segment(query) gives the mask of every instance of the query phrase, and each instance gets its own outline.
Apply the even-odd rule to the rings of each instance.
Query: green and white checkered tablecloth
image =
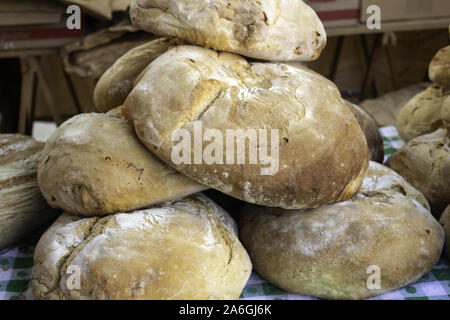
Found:
[[[23,299],[25,294],[30,285],[30,281],[33,262],[34,246],[24,246],[20,247],[15,247],[0,252],[0,300]],[[450,262],[443,257],[438,264],[434,267],[431,272],[424,276],[416,283],[406,287],[371,299],[372,300],[450,300]],[[246,300],[312,300],[316,298],[290,294],[271,285],[262,279],[254,272],[251,276],[240,298]],[[379,130],[382,134],[385,148],[386,158],[404,145],[404,143],[399,137],[395,127],[384,127]]]

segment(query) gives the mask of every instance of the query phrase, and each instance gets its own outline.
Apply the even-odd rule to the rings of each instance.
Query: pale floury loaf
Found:
[[[427,198],[436,217],[439,217],[442,212],[450,203],[450,138],[446,129],[440,129],[432,133],[418,137],[412,140],[390,157],[387,162],[387,165],[405,178],[410,183],[424,194]]]
[[[217,50],[237,53],[246,56],[259,59],[282,61],[310,61],[318,58],[326,43],[326,33],[320,20],[314,11],[301,0],[265,0],[261,1],[245,0],[220,0],[216,1],[202,0],[180,0],[176,1],[154,0],[136,0],[131,3],[130,14],[134,25],[143,30],[163,36],[174,37],[185,40],[190,43]]]
[[[64,123],[47,141],[39,167],[38,178],[40,189],[50,205],[74,214],[89,216],[105,215],[111,213],[129,211],[178,198],[207,189],[170,168],[149,152],[136,137],[133,129],[126,119],[120,117],[120,108],[114,110],[109,114],[84,114],[76,116]]]
[[[58,213],[50,208],[42,196],[37,183],[37,172],[39,161],[41,157],[44,144],[35,140],[30,137],[17,134],[0,134],[0,250],[4,249],[15,244],[39,229],[51,223],[53,219],[56,219]]]
[[[397,174],[388,168],[371,161],[367,175],[360,190],[351,200],[315,209],[304,211],[275,209],[249,205],[243,211],[240,232],[241,238],[251,257],[255,268],[259,275],[274,285],[293,293],[308,295],[329,299],[362,299],[392,291],[417,281],[439,261],[444,243],[444,232],[441,226],[430,213],[426,198]],[[380,282],[375,279],[378,272]]]
[[[225,211],[203,195],[199,194],[184,199],[170,202],[144,210],[137,211],[126,214],[120,213],[102,218],[84,218],[68,214],[61,216],[39,241],[35,251],[32,281],[33,295],[35,299],[66,299],[121,300],[135,299],[150,300],[201,300],[238,299],[251,273],[252,266],[249,256],[238,239],[236,223]],[[70,277],[75,269],[79,272],[80,280],[79,287],[73,286]]]
[[[159,38],[132,49],[114,63],[102,76],[97,83],[94,93],[94,102],[98,111],[104,112],[122,105],[129,93],[132,89],[135,81],[139,74],[157,57],[172,47],[181,44],[181,41],[177,39]]]
[[[359,189],[369,161],[369,152],[365,137],[356,119],[347,107],[335,85],[323,77],[305,68],[291,66],[281,63],[250,63],[240,56],[229,53],[221,53],[194,46],[179,46],[160,56],[147,68],[124,104],[124,114],[133,124],[140,140],[166,163],[198,182],[242,200],[263,205],[290,208],[314,207],[329,203],[348,199]],[[176,136],[181,130],[195,140],[200,125],[205,130],[212,129],[217,135],[217,140],[223,142],[214,154],[216,158],[211,162],[196,159],[198,154],[208,154],[208,141],[198,153],[195,141],[190,149],[183,153],[188,161],[174,161],[173,157],[180,144]],[[258,143],[239,143],[246,150],[240,150],[232,143],[229,149],[225,140],[231,131],[241,138],[250,130],[250,139],[254,142],[260,130],[267,130],[259,138]],[[250,163],[250,155],[258,156],[258,161]],[[265,156],[260,155],[265,152],[272,157],[270,163]],[[245,161],[238,162],[237,156],[242,156]]]

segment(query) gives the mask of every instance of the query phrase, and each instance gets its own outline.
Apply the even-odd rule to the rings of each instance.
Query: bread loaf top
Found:
[[[190,43],[217,50],[237,53],[246,56],[259,59],[282,61],[310,61],[318,58],[326,43],[326,32],[320,20],[313,9],[300,0],[273,0],[257,1],[247,0],[217,1],[199,0],[193,1],[187,0],[171,1],[149,0],[135,0],[130,7],[130,14],[134,25],[141,29],[158,35],[174,37],[185,40]]]
[[[429,76],[433,83],[437,84],[446,88],[446,89],[450,89],[450,46],[447,46],[438,51],[438,52],[434,57],[431,62],[429,68]]]

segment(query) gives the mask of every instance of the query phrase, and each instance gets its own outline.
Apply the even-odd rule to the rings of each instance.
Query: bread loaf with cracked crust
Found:
[[[252,265],[248,255],[237,237],[237,228],[233,219],[225,211],[203,195],[199,194],[184,199],[170,202],[144,210],[127,213],[120,213],[102,218],[96,217],[84,218],[66,213],[58,219],[40,240],[35,251],[32,285],[34,299],[62,299],[117,300],[139,299],[144,300],[199,300],[238,299],[252,271]],[[75,269],[79,272],[80,279],[79,288],[72,286],[71,277]]]
[[[166,163],[200,183],[242,200],[263,205],[287,208],[297,208],[314,207],[351,198],[360,186],[369,162],[369,152],[366,139],[356,119],[347,107],[335,85],[323,77],[305,68],[294,67],[281,63],[250,63],[240,56],[230,53],[221,53],[194,46],[179,46],[163,54],[150,65],[125,102],[123,112],[133,125],[140,140]],[[195,126],[199,122],[206,133],[206,129],[217,129],[225,140],[228,130],[266,130],[267,141],[259,140],[258,151],[265,150],[270,154],[276,147],[279,151],[278,170],[271,175],[263,175],[261,169],[269,166],[262,159],[256,164],[250,164],[249,149],[257,153],[246,144],[245,163],[237,164],[237,147],[231,150],[235,159],[234,164],[226,160],[228,149],[223,142],[224,156],[211,165],[204,161],[200,164],[172,161],[173,148],[179,144],[172,137],[182,129],[188,131],[191,137],[195,137]],[[188,158],[195,159],[195,147],[193,142]],[[271,138],[276,137],[270,130],[278,131],[279,139],[272,143]],[[205,141],[201,152],[205,153],[208,145]]]
[[[434,84],[429,87],[429,88],[413,97],[402,109],[399,114],[397,121],[397,126],[399,134],[403,140],[407,141],[407,142],[419,136],[431,133],[444,126],[441,111],[449,92],[448,93],[444,87]]]
[[[436,217],[439,217],[443,211],[450,203],[450,138],[446,129],[440,129],[432,133],[415,138],[391,156],[387,161],[387,165],[398,173],[426,196]]]
[[[85,216],[99,216],[117,212],[124,212],[179,198],[207,189],[203,186],[177,172],[166,165],[145,148],[136,137],[133,129],[126,119],[120,116],[120,108],[112,110],[110,114],[82,114],[72,118],[59,127],[47,141],[38,172],[38,180],[41,191],[51,206],[62,209],[68,212]]]
[[[193,1],[189,0],[168,1],[156,0],[134,0],[130,8],[130,13],[133,24],[138,28],[158,35],[173,37],[185,40],[189,43],[216,50],[236,53],[256,59],[283,61],[309,61],[317,59],[326,44],[326,33],[322,23],[313,9],[300,0],[266,0],[262,1],[242,0],[220,0],[216,1],[200,0]]]
[[[425,274],[439,261],[444,243],[444,233],[442,228],[430,213],[426,198],[397,174],[381,164],[371,162],[367,175],[360,190],[351,200],[310,210],[287,210],[248,205],[243,212],[240,231],[241,238],[251,257],[255,268],[259,275],[274,285],[293,293],[329,299],[363,299],[389,292],[415,282]],[[380,287],[368,287],[372,283],[369,278],[377,269],[381,278]]]

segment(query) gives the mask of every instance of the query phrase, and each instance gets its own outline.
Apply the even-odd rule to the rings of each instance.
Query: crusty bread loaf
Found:
[[[450,96],[448,96],[445,100],[441,110],[441,118],[445,127],[447,128],[447,132],[450,133]]]
[[[111,213],[129,211],[158,203],[175,199],[207,189],[170,168],[154,156],[137,139],[131,126],[128,121],[114,114],[92,114],[77,115],[63,124],[47,141],[39,168],[38,177],[40,189],[50,205],[75,214],[90,216],[103,215]]]
[[[450,203],[450,139],[445,129],[439,129],[436,132],[418,137],[412,140],[388,159],[387,165],[405,178],[410,183],[422,192],[427,198],[435,215],[439,217],[442,212]]]
[[[185,40],[190,43],[217,50],[231,52],[258,59],[282,61],[308,61],[317,59],[326,44],[326,32],[320,20],[314,11],[301,0],[268,0],[264,1],[238,0],[224,1],[192,0],[165,1],[153,0],[136,0],[131,4],[130,13],[134,25],[143,30],[163,36],[174,37]]]
[[[49,207],[40,192],[36,178],[38,165],[44,144],[29,137],[17,134],[0,134],[0,250],[15,244],[52,221],[56,218],[58,213]]]
[[[43,236],[36,247],[32,280],[33,295],[35,299],[90,299],[94,300],[139,299],[151,300],[182,299],[196,300],[213,299],[237,299],[249,278],[252,268],[251,262],[247,253],[238,239],[236,224],[225,211],[203,195],[199,194],[184,199],[167,203],[147,209],[126,214],[121,213],[101,218],[83,218],[65,213]],[[79,288],[70,277],[77,271],[80,279]]]
[[[445,100],[448,96],[444,88],[438,85],[431,85],[428,89],[418,94],[409,101],[402,109],[399,114],[397,121],[397,125],[399,134],[404,141],[409,141],[419,136],[433,132],[444,126],[441,117],[441,110]]]
[[[438,52],[434,57],[431,62],[429,68],[429,78],[435,83],[448,89],[450,89],[450,45],[438,51]]]
[[[445,211],[443,213],[441,217],[440,222],[444,229],[446,236],[446,240],[445,249],[444,251],[447,258],[448,259],[450,259],[450,204]]]
[[[116,107],[121,106],[132,89],[135,81],[139,74],[157,57],[172,47],[181,44],[181,40],[165,38],[159,38],[132,49],[114,63],[103,75],[99,80],[94,91],[94,102],[98,111],[105,112]]]
[[[293,293],[331,299],[362,299],[382,294],[402,287],[415,282],[439,261],[444,242],[444,233],[441,226],[428,211],[428,205],[424,196],[393,171],[372,161],[361,189],[351,200],[315,209],[302,211],[292,210],[274,209],[249,205],[243,212],[240,232],[241,238],[251,257],[256,271],[265,279],[274,285]],[[376,280],[369,277],[378,270],[381,282],[378,287]]]
[[[140,140],[165,162],[198,182],[242,200],[263,205],[290,208],[315,207],[333,202],[349,199],[359,189],[369,161],[369,153],[365,137],[356,119],[347,107],[335,85],[323,77],[305,68],[295,68],[282,63],[249,63],[242,57],[229,53],[221,53],[194,46],[180,46],[170,50],[155,60],[147,69],[128,97],[124,105],[124,114],[133,124]],[[230,130],[243,139],[246,129],[252,129],[255,136],[262,130],[267,130],[264,141],[260,136],[258,144],[240,143],[247,150],[239,151],[237,147],[230,150],[222,140],[223,157],[210,163],[201,160],[195,165],[196,155],[204,155],[208,150],[206,141],[198,154],[195,146],[184,152],[191,161],[173,161],[172,153],[180,143],[173,136],[181,131],[195,137],[199,124],[205,131],[210,128],[224,139],[230,137]],[[260,153],[265,149],[273,157],[272,168]],[[258,160],[253,165],[250,161],[250,149]],[[236,160],[237,154],[246,158],[240,163]],[[275,150],[280,154],[276,160]]]
[[[366,137],[367,142],[370,152],[370,159],[375,162],[382,163],[384,162],[384,145],[382,136],[378,129],[378,126],[374,118],[367,112],[362,108],[346,100],[346,104],[355,116],[363,131]]]

